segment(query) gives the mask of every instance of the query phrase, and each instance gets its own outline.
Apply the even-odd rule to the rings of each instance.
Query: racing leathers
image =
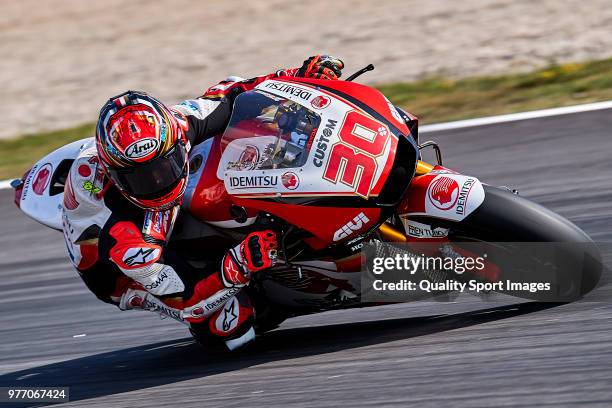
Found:
[[[102,301],[117,305],[121,310],[136,309],[154,311],[188,324],[193,334],[211,336],[231,350],[247,343],[254,338],[254,310],[247,295],[241,289],[249,283],[250,274],[274,265],[276,237],[270,230],[250,233],[242,243],[228,251],[221,261],[212,267],[194,268],[167,246],[180,206],[161,211],[144,210],[127,201],[106,177],[99,161],[95,145],[83,148],[71,167],[65,185],[62,217],[64,236],[70,258],[88,288]],[[230,117],[233,98],[241,92],[251,89],[266,79],[295,75],[299,69],[290,69],[247,80],[231,77],[206,91],[201,97],[183,102],[173,107],[172,111],[184,131],[191,147],[223,131]]]

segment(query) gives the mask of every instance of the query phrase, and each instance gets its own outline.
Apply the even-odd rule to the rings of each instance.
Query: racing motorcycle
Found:
[[[506,189],[483,184],[478,178],[443,167],[440,148],[432,141],[420,143],[416,117],[396,107],[379,90],[351,81],[359,74],[373,68],[368,66],[345,81],[333,81],[297,78],[279,78],[266,81],[236,97],[230,122],[224,132],[193,148],[190,153],[189,180],[180,215],[169,243],[196,266],[202,252],[222,254],[252,230],[273,229],[279,233],[279,265],[255,276],[247,289],[255,302],[258,331],[270,330],[288,317],[327,310],[373,305],[361,300],[361,248],[365,242],[409,242],[421,239],[436,239],[448,242],[547,242],[592,243],[587,235],[568,220]],[[17,204],[28,216],[54,229],[61,230],[61,212],[65,180],[70,166],[80,150],[94,143],[90,138],[68,144],[39,160],[23,178],[15,182]],[[582,270],[564,278],[577,298],[591,291],[599,280],[601,273],[596,249],[565,254],[583,266]],[[422,160],[421,151],[427,148],[434,148],[438,164],[430,164]],[[537,273],[538,263],[534,260],[531,272]]]

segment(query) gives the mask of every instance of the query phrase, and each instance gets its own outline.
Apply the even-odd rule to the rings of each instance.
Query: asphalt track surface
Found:
[[[97,407],[141,407],[164,406],[196,407],[441,406],[485,407],[502,406],[612,406],[612,292],[609,278],[587,299],[572,304],[560,305],[521,302],[491,303],[466,295],[453,302],[423,302],[312,315],[287,321],[280,328],[259,338],[255,346],[244,353],[228,357],[208,356],[193,343],[182,325],[146,312],[121,312],[96,300],[86,289],[68,264],[61,234],[44,228],[20,214],[11,201],[10,190],[0,192],[0,386],[71,386],[71,402],[62,406]],[[568,217],[598,241],[612,241],[612,110],[584,113],[427,134],[422,137],[440,142],[447,165],[489,183],[517,187],[521,194]],[[604,258],[609,265],[612,251],[604,248]]]

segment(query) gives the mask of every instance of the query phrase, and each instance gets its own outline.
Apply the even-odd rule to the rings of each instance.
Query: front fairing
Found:
[[[285,80],[274,80],[261,83],[252,91],[245,92],[236,98],[230,123],[223,135],[211,142],[206,165],[195,171],[199,182],[191,181],[187,196],[191,212],[204,221],[214,221],[216,225],[237,227],[251,224],[258,213],[273,214],[313,236],[307,243],[315,249],[354,238],[371,230],[382,221],[402,194],[414,173],[416,149],[400,130],[408,131],[407,127],[389,121],[384,115],[369,111],[330,91],[324,91],[310,84]],[[389,110],[386,100],[377,90],[354,84],[361,97],[367,97],[380,107]],[[230,207],[246,210],[248,222],[238,222],[230,215]],[[199,155],[192,152],[192,160]],[[348,92],[350,85],[343,85]]]
[[[265,81],[253,91],[244,93],[236,98],[233,115],[221,141],[222,155],[217,172],[218,179],[223,180],[229,194],[240,197],[354,197],[366,200],[380,193],[394,159],[398,139],[384,122],[378,121],[340,98],[297,83],[276,81]]]

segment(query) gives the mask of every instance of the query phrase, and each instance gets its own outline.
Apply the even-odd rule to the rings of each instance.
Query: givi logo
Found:
[[[459,194],[459,185],[454,179],[443,176],[437,179],[429,186],[428,197],[431,203],[437,208],[441,210],[447,210],[451,208],[456,204]]]
[[[361,212],[351,221],[350,221],[344,225],[334,233],[333,241],[335,242],[348,237],[354,233],[360,230],[370,221],[365,214]]]

